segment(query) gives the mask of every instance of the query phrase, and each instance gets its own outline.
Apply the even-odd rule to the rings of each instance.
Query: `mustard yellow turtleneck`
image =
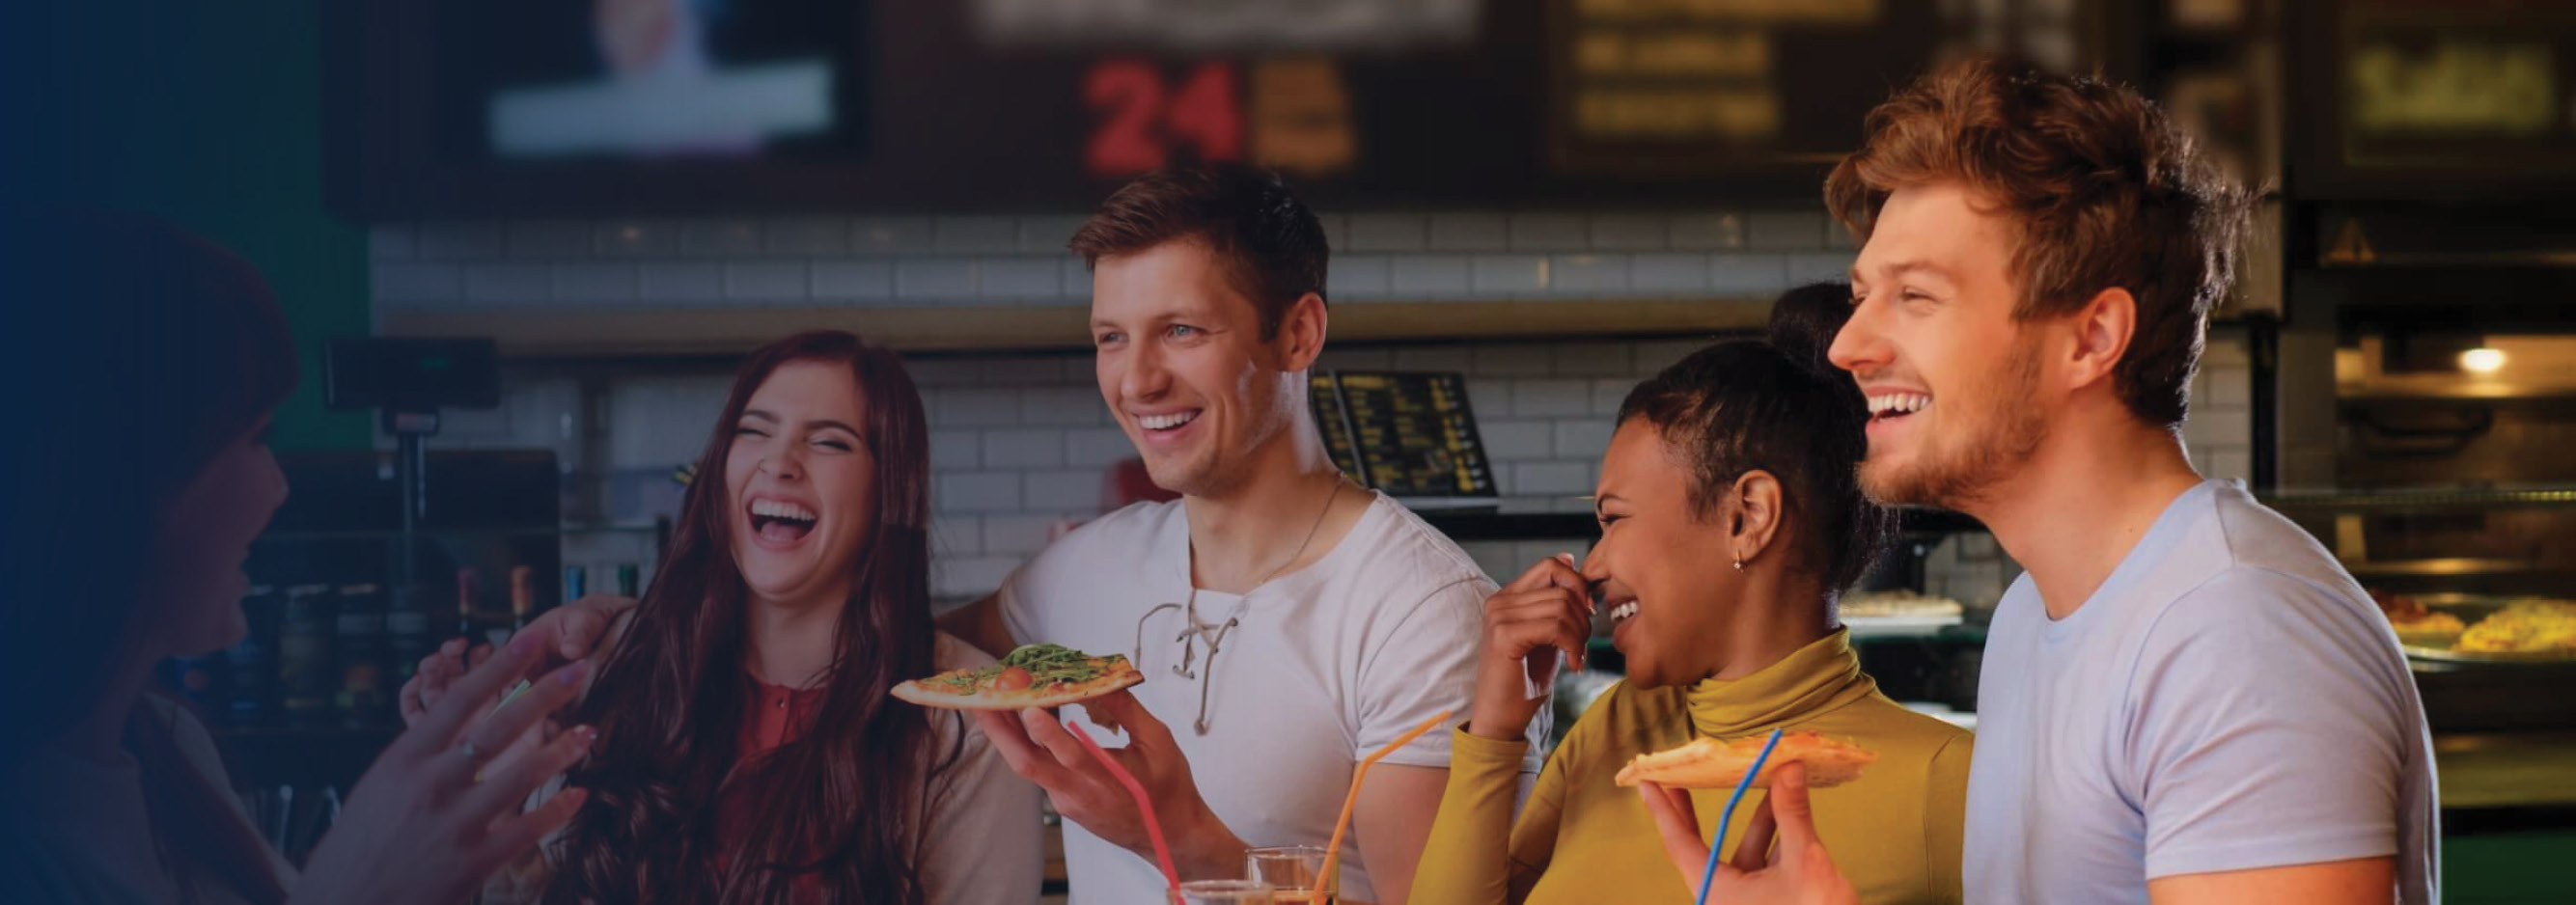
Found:
[[[1670,748],[1698,735],[1728,740],[1765,734],[1775,727],[1845,738],[1880,755],[1856,782],[1811,793],[1818,832],[1865,904],[1959,902],[1963,812],[1972,741],[1969,732],[1909,711],[1880,694],[1860,666],[1844,631],[1838,630],[1748,677],[1704,681],[1688,688],[1636,689],[1620,683],[1602,694],[1548,759],[1516,822],[1513,815],[1526,741],[1503,742],[1456,730],[1446,791],[1408,900],[1416,905],[1564,905],[1605,902],[1688,905],[1694,892],[1670,865],[1636,790],[1615,785],[1613,776],[1633,755]],[[1711,833],[1730,789],[1693,792],[1704,835]],[[1765,793],[1749,789],[1730,824],[1729,853]]]

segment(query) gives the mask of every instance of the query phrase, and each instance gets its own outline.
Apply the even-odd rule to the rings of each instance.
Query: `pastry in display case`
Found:
[[[2399,595],[2374,593],[2409,657],[2423,660],[2466,662],[2576,661],[2576,600],[2449,593]]]
[[[1905,588],[1883,590],[1866,590],[1847,592],[1837,602],[1837,614],[1854,636],[1917,635],[1965,622],[1966,607],[1958,601]]]

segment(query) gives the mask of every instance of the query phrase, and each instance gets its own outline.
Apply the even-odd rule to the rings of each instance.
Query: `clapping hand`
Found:
[[[320,841],[296,887],[292,902],[443,905],[461,900],[496,869],[527,852],[572,817],[588,797],[582,789],[565,789],[531,812],[520,811],[530,793],[586,756],[596,735],[589,727],[575,727],[533,747],[513,748],[513,743],[577,696],[590,668],[586,659],[543,671],[548,646],[557,640],[542,627],[533,626],[459,678],[377,760],[354,788],[339,823]],[[493,708],[505,691],[527,677],[534,686],[494,712]]]

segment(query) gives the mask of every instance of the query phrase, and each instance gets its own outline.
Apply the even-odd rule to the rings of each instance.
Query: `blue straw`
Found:
[[[1720,857],[1732,812],[1739,803],[1749,785],[1762,769],[1782,733],[1781,728],[1775,728],[1766,741],[1752,766],[1739,781],[1720,816],[1715,837],[1711,841],[1710,851],[1695,901],[1696,905],[1706,905]]]

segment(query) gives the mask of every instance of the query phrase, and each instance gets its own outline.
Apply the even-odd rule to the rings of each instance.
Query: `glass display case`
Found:
[[[2447,870],[2462,898],[2484,887],[2550,892],[2515,900],[2559,900],[2566,891],[2564,881],[2536,876],[2500,854],[2531,846],[2564,848],[2576,823],[2576,454],[2576,322],[2558,302],[2565,276],[2516,264],[2506,244],[2481,251],[2497,262],[2481,269],[2368,268],[2316,278],[2333,316],[2332,380],[2303,395],[2284,392],[2282,411],[2332,412],[2330,437],[2313,428],[2282,439],[2306,445],[2302,480],[2266,498],[2334,552],[2381,606],[2406,653],[2430,725],[2440,779]],[[2434,257],[2400,231],[2379,230],[2381,256]]]
[[[2560,326],[2516,322],[2482,309],[2347,308],[2334,362],[2333,490],[2284,490],[2267,499],[2318,537],[2383,606],[2415,667],[2435,731],[2576,731],[2576,454],[2576,338]]]
[[[2305,526],[2338,555],[2388,616],[2416,675],[2435,731],[2576,730],[2576,560],[2562,544],[2576,537],[2576,486],[2487,489],[2290,492],[2272,495],[2266,501]]]

